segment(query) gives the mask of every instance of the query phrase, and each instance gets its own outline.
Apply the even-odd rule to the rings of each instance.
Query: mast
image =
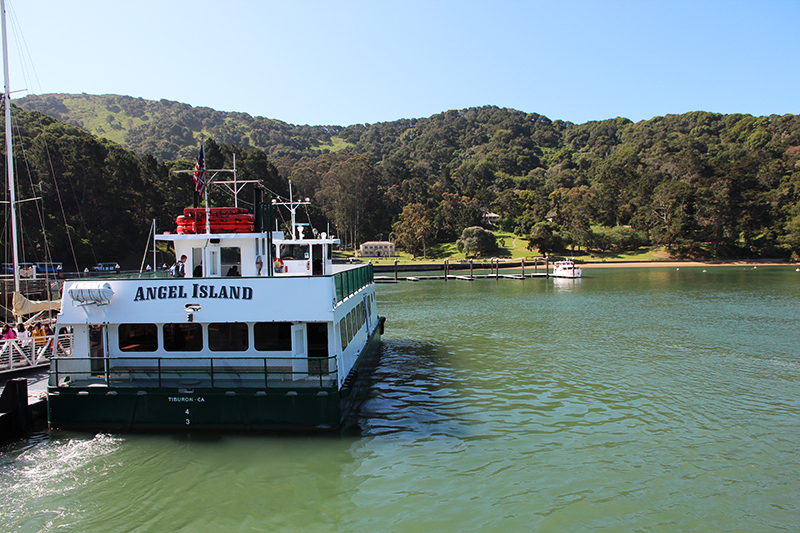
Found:
[[[296,225],[296,211],[299,206],[311,204],[309,198],[307,198],[303,201],[293,201],[292,184],[291,180],[289,180],[289,202],[279,202],[275,199],[271,200],[273,205],[281,205],[286,207],[289,209],[291,216],[291,232],[292,240],[297,240]]]
[[[9,197],[11,213],[11,221],[12,227],[11,234],[14,280],[14,292],[20,292],[19,260],[19,254],[17,236],[16,195],[13,162],[13,151],[11,117],[11,106],[6,28],[6,13],[5,0],[0,0],[0,8],[2,8],[2,41],[4,76],[4,87],[3,102],[5,109],[5,138],[7,182],[9,190]]]

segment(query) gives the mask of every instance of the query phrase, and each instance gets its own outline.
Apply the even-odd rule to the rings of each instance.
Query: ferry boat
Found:
[[[551,277],[560,278],[571,278],[573,279],[582,277],[582,269],[576,266],[573,260],[563,260],[554,262]]]
[[[58,331],[71,331],[71,355],[60,356],[54,347],[48,386],[48,419],[51,429],[78,430],[328,430],[341,426],[353,404],[365,362],[379,345],[385,318],[378,315],[372,264],[338,265],[332,261],[332,250],[340,241],[323,233],[307,238],[295,219],[296,207],[306,202],[257,203],[255,216],[239,208],[188,209],[177,219],[177,232],[155,235],[156,240],[172,242],[185,277],[172,277],[169,272],[145,272],[66,282],[57,323]],[[268,230],[271,210],[285,206],[291,210],[291,235]]]

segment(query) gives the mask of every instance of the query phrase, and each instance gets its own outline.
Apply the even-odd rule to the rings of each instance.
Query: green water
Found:
[[[582,280],[421,281],[379,286],[379,309],[388,318],[383,348],[352,426],[338,435],[246,436],[40,434],[2,450],[0,464],[0,531],[133,532],[323,531],[406,532],[431,531],[648,531],[797,531],[800,523],[800,274],[792,267],[753,267],[587,270]]]

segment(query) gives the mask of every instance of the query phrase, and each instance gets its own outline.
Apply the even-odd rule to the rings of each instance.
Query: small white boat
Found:
[[[569,278],[573,279],[582,277],[582,269],[576,266],[573,260],[556,261],[553,266],[553,271],[550,277],[561,278]]]

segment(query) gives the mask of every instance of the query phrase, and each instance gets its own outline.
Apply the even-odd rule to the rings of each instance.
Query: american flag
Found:
[[[204,195],[205,187],[205,170],[204,147],[202,144],[200,151],[195,167],[193,176],[195,184],[195,189],[201,197]]]

